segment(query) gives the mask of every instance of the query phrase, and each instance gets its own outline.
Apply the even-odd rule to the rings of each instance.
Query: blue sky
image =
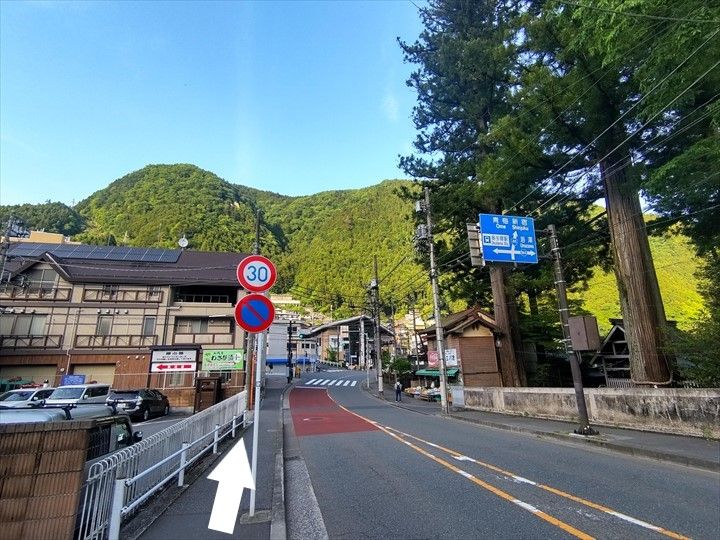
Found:
[[[414,41],[421,29],[416,7],[409,0],[362,2],[70,2],[1,2],[0,7],[0,204],[36,203],[51,200],[71,203],[80,201],[115,180],[150,163],[193,163],[231,182],[289,195],[368,186],[389,178],[405,177],[397,166],[398,154],[409,154],[415,133],[410,116],[416,95],[404,83],[413,66],[404,64],[395,37]]]

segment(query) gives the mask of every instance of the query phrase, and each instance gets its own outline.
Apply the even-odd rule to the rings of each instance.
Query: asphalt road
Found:
[[[365,374],[348,371],[306,374],[288,396],[297,445],[303,457],[329,539],[396,538],[659,538],[717,538],[720,532],[720,474],[618,454],[450,420],[405,410],[374,399],[359,388]],[[289,528],[290,539],[302,537]],[[301,501],[291,500],[287,504],[298,505]]]

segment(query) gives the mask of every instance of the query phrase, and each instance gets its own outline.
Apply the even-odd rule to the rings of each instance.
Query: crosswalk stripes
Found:
[[[310,386],[334,386],[338,387],[342,386],[345,387],[349,386],[352,387],[356,386],[357,382],[358,381],[346,379],[312,379],[303,384]]]

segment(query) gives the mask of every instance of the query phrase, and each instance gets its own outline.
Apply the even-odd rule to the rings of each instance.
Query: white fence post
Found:
[[[233,415],[232,420],[232,428],[231,435],[233,439],[236,437],[236,422],[237,416],[235,415]]]
[[[215,424],[214,435],[213,454],[217,454],[218,452],[219,432],[220,428],[220,424]]]
[[[115,482],[113,492],[113,497],[111,505],[111,509],[108,535],[110,540],[119,540],[119,536],[122,514],[121,514],[124,503],[126,489],[125,478],[115,479]]]
[[[185,468],[187,460],[187,448],[189,447],[189,443],[183,441],[182,446],[182,452],[180,456],[180,467],[178,477],[178,487],[183,487],[184,481]]]

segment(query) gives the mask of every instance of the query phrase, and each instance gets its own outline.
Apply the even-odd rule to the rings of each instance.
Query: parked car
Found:
[[[113,389],[107,397],[106,403],[115,405],[126,412],[133,418],[138,419],[147,420],[152,416],[163,416],[169,413],[170,407],[168,398],[158,390],[150,389],[141,389],[121,390]]]
[[[12,408],[21,408],[38,406],[41,401],[49,397],[56,388],[39,387],[37,388],[28,388],[11,390],[0,395],[0,406]]]
[[[48,405],[58,405],[84,403],[97,403],[104,404],[110,390],[110,385],[106,384],[95,383],[93,384],[69,385],[56,388],[50,396],[44,401]]]

